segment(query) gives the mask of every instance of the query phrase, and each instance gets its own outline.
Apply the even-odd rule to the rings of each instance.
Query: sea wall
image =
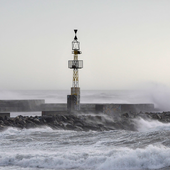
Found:
[[[42,104],[46,103],[45,102],[45,100],[0,100],[0,113],[3,112],[22,112],[27,111],[25,112],[29,111],[27,112],[32,111],[41,111]]]
[[[10,113],[0,113],[0,117],[4,119],[9,118],[10,117]]]
[[[53,115],[70,113],[71,112],[67,110],[67,104],[65,103],[45,103],[45,100],[0,100],[0,116],[2,115],[1,113],[20,112],[34,112],[39,111],[37,112],[42,112],[42,116],[47,115]],[[72,111],[72,113],[94,113],[99,114],[97,113],[102,113],[113,116],[116,116],[121,113],[138,113],[142,111],[154,111],[154,105],[152,104],[111,104],[103,103],[105,104],[99,103],[82,103],[80,106],[80,110],[78,111]]]
[[[96,104],[95,107],[96,112],[98,113],[102,113],[112,116],[117,116],[118,114],[125,113],[138,113],[142,111],[142,112],[145,111],[143,112],[150,111],[154,111],[154,104]]]
[[[42,104],[40,110],[41,111],[67,111],[67,104],[65,103],[45,103],[47,104]]]
[[[4,117],[0,117],[0,131],[5,129],[9,127],[15,127],[23,129],[24,128],[33,128],[37,127],[48,126],[54,129],[58,129],[82,131],[86,131],[93,130],[97,131],[114,130],[122,129],[129,130],[138,130],[138,125],[136,122],[137,120],[144,119],[151,121],[152,120],[156,120],[165,123],[169,123],[170,121],[170,112],[155,113],[149,112],[142,112],[138,114],[133,113],[129,115],[128,113],[123,113],[118,115],[116,120],[114,117],[102,114],[62,114],[38,116],[33,117],[31,116],[21,116],[21,115],[14,118]]]

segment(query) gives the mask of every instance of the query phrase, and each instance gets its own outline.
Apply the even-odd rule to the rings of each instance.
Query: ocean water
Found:
[[[59,170],[127,170],[134,169],[132,170],[165,169],[170,169],[170,123],[165,124],[157,121],[149,121],[141,119],[136,119],[135,121],[139,131],[116,130],[99,132],[94,131],[84,132],[78,131],[54,130],[48,127],[37,128],[33,129],[25,129],[21,130],[11,127],[4,131],[0,132],[0,170],[50,170],[54,169]],[[166,105],[162,105],[162,101],[154,103],[156,101],[150,94],[139,91],[81,91],[81,101],[84,103],[128,103],[153,103],[162,109]],[[0,91],[0,99],[45,99],[46,103],[66,103],[66,96],[70,91]],[[22,113],[24,114],[35,115],[40,113]],[[13,116],[16,116],[20,113],[13,113]],[[165,109],[169,109],[167,105]]]

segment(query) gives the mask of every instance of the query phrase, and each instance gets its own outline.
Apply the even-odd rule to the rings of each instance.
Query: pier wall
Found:
[[[45,100],[0,100],[0,112],[18,112],[23,111],[21,112],[26,111],[40,111],[41,109],[41,105],[45,103]]]
[[[44,111],[67,111],[67,104],[65,103],[56,103],[58,104],[52,103],[45,103],[47,104],[42,104],[41,107],[41,109],[39,110]]]
[[[63,115],[64,115],[69,113],[66,111],[42,111],[42,116],[50,116]]]
[[[3,114],[6,114],[6,116],[9,116],[10,112],[34,112],[39,111],[37,112],[42,112],[42,116],[47,115],[65,114],[69,114],[71,112],[68,112],[66,103],[45,103],[45,100],[0,100],[0,116],[3,116]],[[75,113],[94,113],[99,114],[97,113],[102,113],[114,116],[115,115],[123,113],[127,113],[133,112],[138,113],[142,111],[154,111],[154,105],[152,104],[111,104],[103,103],[105,104],[99,103],[83,103],[81,104],[80,105],[80,111],[75,111]]]
[[[121,113],[121,114],[124,113],[136,113],[150,111],[154,111],[154,104],[96,104],[95,107],[96,112],[98,113],[102,113],[107,114],[113,116],[114,116]]]
[[[9,118],[10,117],[10,113],[0,113],[0,117],[5,118]]]
[[[42,110],[41,108],[43,103],[44,105],[45,101],[46,100],[0,100],[0,117],[10,117],[10,113],[13,112],[33,112],[40,111]]]

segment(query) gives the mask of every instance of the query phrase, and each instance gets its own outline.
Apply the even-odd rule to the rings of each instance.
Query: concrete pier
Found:
[[[4,120],[4,118],[9,118],[10,117],[10,113],[0,113],[0,118],[1,116]]]
[[[67,104],[56,104],[52,105],[46,104],[44,105],[44,109],[42,112],[42,116],[61,114],[70,114],[79,113],[77,114],[86,113],[93,113],[97,114],[101,113],[106,114],[112,116],[116,116],[117,114],[126,113],[138,113],[142,111],[144,112],[149,111],[154,111],[154,105],[152,104],[106,104],[95,103],[97,104],[83,103],[85,104],[80,104],[80,109],[78,112],[77,110],[73,111],[67,110]],[[53,107],[50,107],[51,106]]]
[[[55,103],[57,104],[53,103],[45,103],[47,104],[42,104],[41,107],[41,111],[67,111],[67,104],[65,103]]]
[[[96,104],[95,106],[95,110],[98,112],[108,113],[109,112],[121,112],[123,113],[131,111],[132,112],[148,111],[154,110],[154,105],[152,104]]]
[[[41,108],[42,112],[42,116],[53,116],[61,114],[67,114],[67,104],[63,103],[60,104],[60,103],[56,104],[42,104]]]
[[[42,104],[45,104],[45,100],[0,100],[0,117],[10,117],[10,113],[13,112],[31,112],[42,111]]]
[[[42,116],[53,116],[59,114],[69,114],[80,113],[78,114],[85,113],[93,113],[97,114],[100,113],[107,114],[112,116],[116,115],[120,113],[128,113],[133,112],[138,113],[142,111],[154,111],[154,105],[152,104],[118,104],[110,103],[112,104],[102,103],[84,103],[80,104],[80,109],[79,111],[75,110],[76,111],[72,110],[73,111],[68,110],[67,105],[66,103],[45,103],[45,100],[0,100],[0,116],[2,117],[6,116],[9,117],[11,111],[12,112],[34,112],[39,111],[37,112],[42,112]]]
[[[154,111],[154,104],[96,104],[95,107],[95,111],[98,113],[102,113],[112,116],[114,116],[121,113],[136,113],[150,111]]]
[[[41,108],[42,104],[45,104],[45,100],[0,100],[0,112],[18,112],[23,111],[21,112],[26,111],[41,111]]]
[[[61,115],[65,115],[69,113],[66,111],[42,111],[42,116],[52,116]]]

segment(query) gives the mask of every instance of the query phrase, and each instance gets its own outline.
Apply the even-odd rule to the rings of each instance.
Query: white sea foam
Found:
[[[123,147],[116,149],[116,148],[108,150],[103,151],[95,150],[86,150],[82,148],[78,148],[75,150],[68,150],[68,152],[48,153],[50,152],[44,151],[39,152],[33,151],[29,152],[29,149],[27,153],[15,153],[17,152],[1,154],[0,159],[0,166],[14,166],[35,168],[54,169],[86,169],[107,170],[128,169],[126,170],[132,169],[136,170],[137,169],[156,169],[170,166],[170,149],[163,146],[156,146],[150,145],[143,149],[137,148],[139,149],[132,149]]]
[[[135,124],[139,132],[140,131],[151,131],[166,130],[170,130],[170,123],[164,123],[160,122],[157,120],[147,120],[140,118],[135,120]]]
[[[50,127],[46,126],[42,126],[44,127],[38,128],[23,129],[21,129],[10,127],[5,130],[1,132],[0,133],[0,137],[4,136],[5,134],[5,136],[12,135],[16,135],[18,136],[19,134],[24,135],[28,134],[27,135],[33,132],[35,133],[36,132],[41,132],[39,131],[44,132],[51,132],[49,131],[53,132],[54,130],[53,131]]]
[[[170,148],[167,148],[163,146],[157,146],[149,145],[149,146],[143,149],[138,148],[138,149],[123,148],[119,148],[116,153],[117,154],[112,154],[111,156],[107,157],[106,161],[105,161],[100,165],[96,168],[99,170],[104,170],[108,169],[111,170],[122,169],[127,170],[132,169],[136,170],[137,169],[157,169],[170,166]]]
[[[0,132],[0,136],[7,135],[17,135],[18,137],[18,134],[23,135],[29,135],[29,134],[38,132],[41,133],[45,132],[51,134],[49,133],[53,133],[55,132],[57,134],[67,134],[72,135],[69,133],[77,133],[76,131],[66,130],[55,130],[48,126],[44,126],[40,127],[25,129],[21,129],[13,127],[9,127],[5,130]],[[81,132],[84,133],[86,132]],[[93,133],[95,133],[94,131]]]
[[[125,135],[121,135],[122,131],[96,132],[79,132],[59,130],[53,130],[47,127],[42,128],[29,129],[21,130],[13,128],[8,128],[6,131],[2,132],[1,138],[0,159],[0,167],[4,167],[4,169],[8,169],[8,165],[11,170],[15,169],[16,167],[29,169],[33,169],[37,170],[42,168],[47,169],[59,169],[63,170],[70,169],[83,170],[87,169],[92,170],[101,170],[136,169],[156,169],[170,166],[170,148],[164,146],[160,144],[155,145],[151,145],[151,144],[144,148],[138,148],[134,149],[122,146],[116,146],[113,142],[117,140],[115,137],[117,138],[121,137],[120,141],[124,140],[128,140],[128,135],[125,130],[123,133]],[[34,140],[25,141],[25,138],[30,138],[34,136]],[[8,142],[13,135],[12,143]],[[136,133],[138,136],[139,132],[133,132],[133,136]],[[154,123],[151,127],[155,127]],[[87,143],[89,139],[90,143]]]

